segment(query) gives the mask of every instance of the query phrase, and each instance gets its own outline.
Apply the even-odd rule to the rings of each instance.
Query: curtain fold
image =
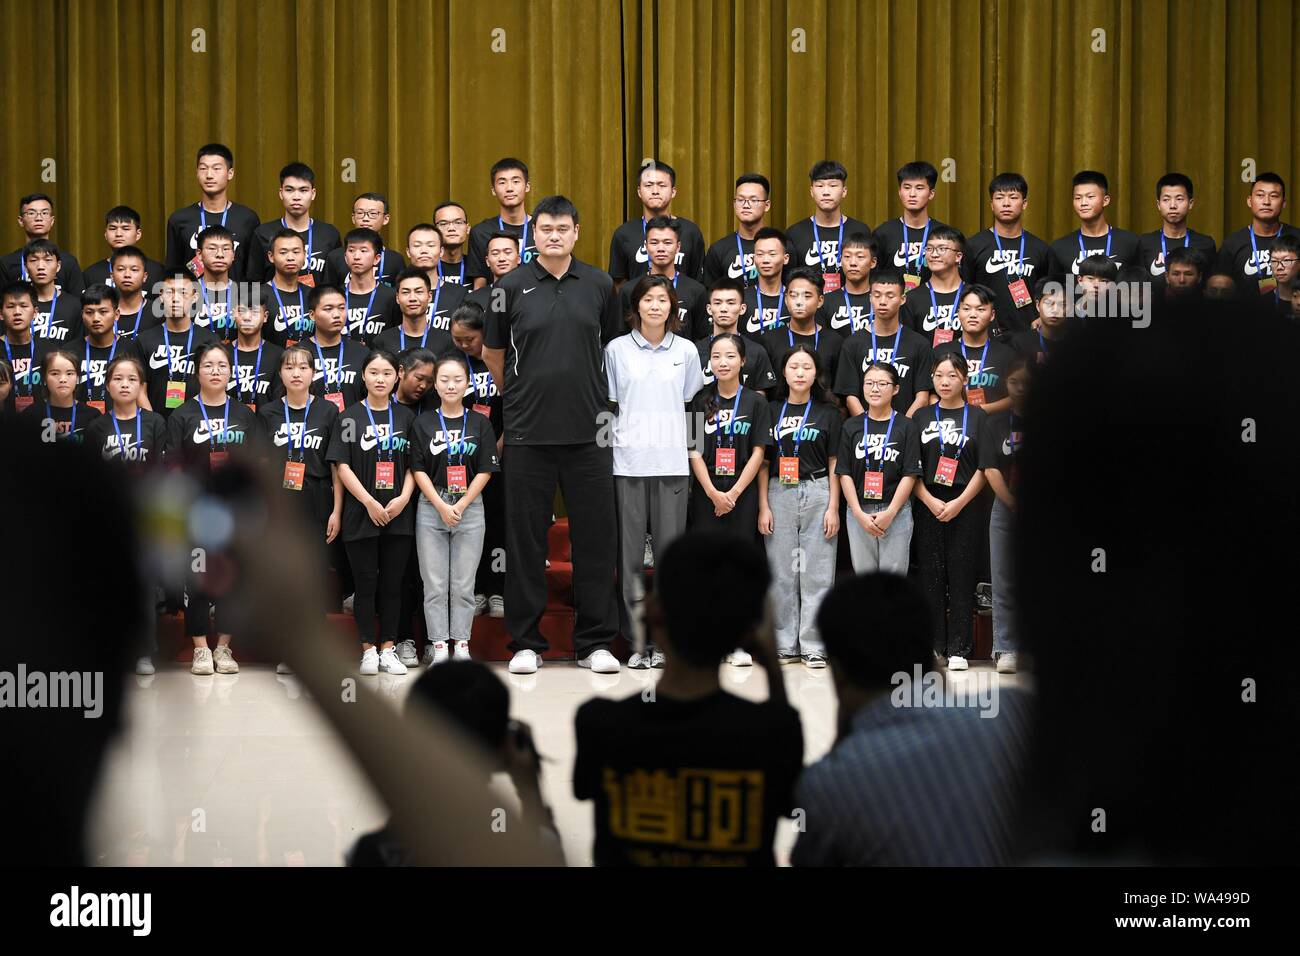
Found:
[[[1296,187],[1293,50],[1300,47],[1300,13],[1289,0],[501,0],[489,4],[428,0],[186,0],[4,0],[0,73],[10,110],[0,127],[1,249],[19,246],[16,198],[33,190],[51,193],[57,202],[56,239],[88,263],[103,254],[103,212],[125,202],[143,213],[146,251],[160,257],[166,214],[196,197],[193,151],[205,141],[224,140],[237,154],[232,196],[269,218],[279,213],[277,170],[292,159],[309,163],[318,174],[317,214],[346,229],[353,194],[370,189],[388,194],[394,215],[385,240],[400,249],[408,226],[430,217],[434,203],[454,197],[475,221],[494,212],[487,169],[500,156],[517,155],[532,169],[532,202],[553,191],[573,197],[582,214],[578,255],[603,265],[612,229],[638,209],[634,177],[643,158],[657,155],[679,171],[677,210],[697,220],[710,241],[730,229],[732,181],[749,169],[773,180],[772,223],[781,227],[809,213],[807,171],[821,157],[839,158],[850,170],[848,212],[873,224],[898,214],[894,170],[905,161],[924,157],[943,172],[933,214],[969,232],[990,225],[985,185],[994,171],[1017,169],[1031,182],[1027,227],[1050,240],[1073,227],[1069,179],[1078,168],[1101,168],[1112,181],[1111,222],[1140,232],[1158,227],[1153,183],[1165,170],[1182,170],[1197,183],[1192,228],[1222,236],[1248,222],[1245,179],[1271,168]]]

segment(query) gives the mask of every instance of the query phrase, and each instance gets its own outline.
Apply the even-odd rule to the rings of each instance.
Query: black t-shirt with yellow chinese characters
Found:
[[[401,494],[410,463],[410,432],[414,417],[411,411],[397,403],[390,403],[389,409],[374,411],[364,399],[347,407],[334,423],[326,455],[327,462],[347,464],[370,495],[385,506]],[[374,524],[363,504],[346,489],[343,497],[342,538],[346,542],[384,535],[414,535],[414,500],[384,527]]]
[[[979,467],[984,470],[995,469],[999,471],[1014,493],[1018,485],[1017,460],[1022,449],[1024,430],[1024,419],[1007,410],[993,415],[986,415],[982,433],[979,437]]]
[[[690,451],[700,455],[716,489],[724,493],[733,487],[749,461],[755,447],[772,445],[771,411],[767,397],[755,388],[743,387],[731,399],[721,398],[713,387],[706,387],[693,400],[690,407],[693,422],[688,434],[694,439]],[[734,460],[730,469],[734,474],[718,474],[718,447],[734,450]]]
[[[793,786],[802,768],[803,738],[798,713],[785,702],[751,702],[720,690],[698,700],[677,700],[661,693],[648,704],[640,694],[622,700],[592,699],[579,708],[575,718],[576,750],[572,789],[577,800],[593,800],[595,831],[593,855],[596,866],[774,866],[773,843],[777,819],[792,812]]]
[[[919,430],[915,422],[895,410],[891,421],[877,421],[868,417],[866,413],[848,418],[842,428],[835,470],[836,475],[847,475],[852,479],[860,505],[890,504],[903,477],[921,477]],[[883,475],[879,498],[868,498],[865,493],[865,476],[868,469]]]
[[[956,491],[965,487],[980,468],[979,437],[987,417],[981,408],[967,404],[955,409],[941,408],[937,402],[915,413],[914,421],[920,430],[922,479],[932,491],[945,488],[944,483],[935,481],[941,457],[956,458],[958,465],[950,487]]]
[[[769,405],[772,422],[773,446],[768,453],[770,480],[780,480],[779,457],[799,457],[799,477],[801,481],[824,477],[828,474],[829,458],[837,454],[842,418],[836,406],[820,402],[796,404],[773,400]]]
[[[437,490],[449,490],[448,467],[464,467],[462,490],[467,488],[477,474],[500,472],[496,443],[496,435],[488,418],[470,409],[464,409],[462,415],[449,418],[436,407],[420,415],[411,425],[411,470],[428,474]]]
[[[43,401],[37,401],[23,413],[23,417],[34,422],[41,430],[43,441],[47,433],[58,440],[64,440],[79,444],[84,441],[87,429],[101,414],[97,409],[79,401],[70,407],[58,407]]]

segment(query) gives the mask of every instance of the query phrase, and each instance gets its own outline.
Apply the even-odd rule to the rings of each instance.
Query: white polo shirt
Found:
[[[667,333],[659,345],[651,346],[637,330],[615,338],[604,348],[609,400],[618,404],[618,411],[611,430],[613,448],[613,475],[629,477],[689,476],[686,404],[705,386],[698,349],[694,343],[673,333]]]

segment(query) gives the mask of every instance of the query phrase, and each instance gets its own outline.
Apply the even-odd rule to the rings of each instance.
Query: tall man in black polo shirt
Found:
[[[53,200],[45,193],[35,193],[21,197],[19,211],[19,224],[26,236],[24,246],[0,259],[0,286],[7,281],[31,281],[23,252],[26,244],[41,239],[50,240],[55,218]],[[60,264],[55,282],[63,292],[78,295],[85,287],[82,271],[76,258],[67,250],[58,250],[58,256]]]
[[[619,290],[624,283],[650,273],[650,257],[646,242],[650,222],[658,217],[666,217],[676,223],[680,245],[674,265],[677,271],[692,279],[699,280],[705,251],[704,239],[698,225],[686,218],[674,216],[670,211],[670,206],[677,193],[674,169],[668,164],[652,160],[645,163],[639,171],[637,193],[643,205],[642,215],[623,224],[615,231],[611,241],[609,259],[609,272]]]
[[[203,272],[197,241],[198,234],[214,224],[224,226],[234,236],[235,260],[231,272],[232,281],[243,279],[243,264],[248,241],[260,222],[258,215],[249,207],[230,201],[228,197],[229,185],[235,174],[232,152],[224,144],[212,143],[199,148],[196,159],[197,177],[203,196],[200,202],[183,207],[170,215],[167,224],[165,267],[168,275],[185,268],[196,278]]]
[[[503,312],[488,312],[484,359],[503,391],[507,532],[506,621],[513,655],[511,673],[534,673],[549,643],[538,628],[547,598],[545,571],[548,526],[557,481],[568,509],[573,560],[576,616],[573,644],[581,665],[606,674],[620,669],[609,649],[619,627],[614,585],[616,524],[603,345],[622,332],[624,325],[610,275],[571,256],[578,236],[578,211],[565,196],[551,196],[535,206],[537,259],[500,278],[496,287],[504,293]]]
[[[496,231],[504,231],[520,237],[520,249],[521,263],[527,264],[539,253],[532,220],[526,210],[525,199],[531,187],[527,165],[520,160],[507,157],[494,164],[490,172],[491,191],[499,205],[498,214],[481,221],[470,229],[467,279],[471,279],[475,289],[488,283],[488,273],[485,260],[488,235]]]

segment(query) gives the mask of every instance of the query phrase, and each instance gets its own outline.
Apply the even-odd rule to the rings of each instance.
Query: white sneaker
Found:
[[[410,667],[417,666],[419,659],[416,650],[415,642],[412,640],[406,640],[398,643],[396,647],[396,654],[399,661],[405,666]]]
[[[425,658],[427,666],[432,666],[446,662],[449,658],[449,654],[447,642],[443,641],[437,641],[426,646]]]
[[[652,650],[650,665],[652,668],[661,669],[665,667],[666,659],[664,654],[656,648]]]
[[[453,661],[468,661],[472,660],[469,650],[469,641],[456,641],[453,656]]]
[[[733,666],[742,667],[752,666],[752,656],[747,652],[737,649],[728,655],[725,662]]]
[[[377,675],[379,671],[379,657],[377,649],[372,647],[363,651],[363,654],[360,665],[360,674],[364,676],[370,676]]]
[[[474,617],[483,615],[488,609],[488,597],[479,593],[474,596]]]
[[[489,617],[494,618],[504,618],[504,600],[502,595],[493,595],[488,598]]]
[[[389,648],[380,652],[379,657],[379,669],[388,674],[402,675],[407,673],[407,668],[398,657],[394,648]]]
[[[1012,674],[1017,672],[1017,656],[1015,652],[1002,652],[998,658],[996,668],[997,673],[1008,674]]]
[[[135,674],[141,676],[148,676],[155,674],[155,667],[150,656],[145,656],[138,659],[135,666]]]
[[[342,600],[342,612],[346,614],[350,614],[354,613],[354,604],[355,594],[350,594]]]
[[[531,674],[536,672],[542,663],[542,658],[532,650],[525,649],[517,652],[513,655],[508,668],[510,674]]]
[[[283,662],[279,662],[276,667],[276,675],[292,675],[292,670],[288,664]]]
[[[194,648],[191,670],[192,674],[205,676],[214,674],[213,656],[211,651],[208,647]]]
[[[238,673],[239,668],[228,645],[219,645],[212,653],[216,672],[222,674],[233,674]]]
[[[651,659],[649,654],[644,655],[633,651],[626,665],[631,669],[649,669],[651,665]]]
[[[947,669],[951,671],[963,671],[968,669],[968,662],[964,657],[958,656],[950,656],[947,661]]]
[[[591,669],[595,673],[608,674],[620,672],[620,665],[616,658],[606,649],[598,649],[583,659],[578,661],[578,666]]]

